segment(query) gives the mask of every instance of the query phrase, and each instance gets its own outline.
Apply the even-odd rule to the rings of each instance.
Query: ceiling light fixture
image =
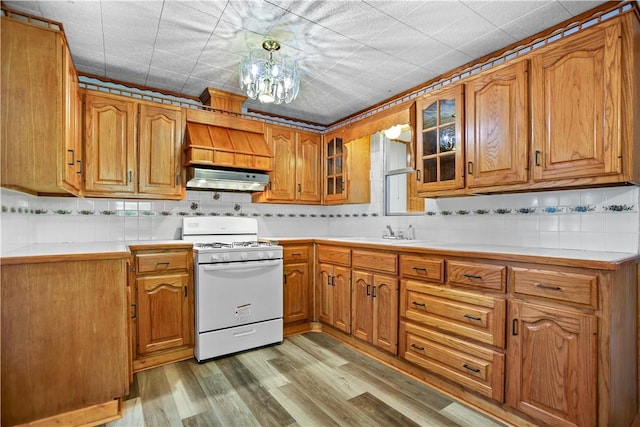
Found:
[[[240,62],[240,86],[250,99],[257,99],[263,103],[270,103],[281,104],[282,102],[289,103],[295,99],[299,90],[299,74],[296,62],[282,57],[276,53],[280,48],[280,44],[273,40],[265,40],[262,44],[262,49],[254,49]]]

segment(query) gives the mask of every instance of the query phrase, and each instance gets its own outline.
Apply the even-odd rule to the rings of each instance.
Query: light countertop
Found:
[[[9,251],[3,252],[0,259],[3,264],[22,262],[27,259],[36,260],[41,258],[45,261],[50,261],[80,259],[100,259],[127,258],[130,254],[129,246],[166,245],[183,245],[186,243],[181,240],[159,240],[157,241],[118,241],[96,242],[79,242],[36,244],[23,246]]]
[[[488,254],[497,254],[511,256],[521,256],[550,258],[593,262],[618,264],[640,259],[640,254],[636,253],[600,251],[569,249],[559,249],[502,245],[480,244],[446,243],[423,240],[398,240],[368,237],[311,237],[307,238],[297,237],[272,237],[272,239],[285,242],[290,241],[313,239],[318,241],[372,245],[383,245],[405,250],[412,248],[437,252],[458,252],[473,253],[477,255]]]

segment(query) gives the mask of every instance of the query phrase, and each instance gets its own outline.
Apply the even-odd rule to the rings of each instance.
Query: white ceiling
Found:
[[[601,1],[518,1],[314,0],[105,1],[4,1],[8,7],[63,23],[76,68],[81,72],[198,97],[207,86],[239,94],[238,63],[251,49],[259,47],[265,38],[272,38],[282,43],[281,53],[298,60],[301,71],[300,94],[291,104],[271,105],[248,99],[243,105],[247,108],[325,125],[332,123],[412,88],[454,68],[543,30],[605,2]]]

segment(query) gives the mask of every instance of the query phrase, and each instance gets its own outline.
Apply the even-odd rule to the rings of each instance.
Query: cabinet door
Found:
[[[63,43],[64,85],[64,116],[65,120],[64,135],[64,161],[62,177],[62,181],[73,189],[77,195],[82,189],[83,168],[82,161],[82,132],[81,128],[82,118],[81,98],[77,74],[68,48]]]
[[[373,275],[369,273],[358,271],[353,271],[352,282],[352,335],[367,342],[372,342],[373,334],[373,296],[374,279]]]
[[[597,341],[597,320],[595,316],[578,313],[521,302],[511,302],[510,307],[511,334],[509,338],[507,359],[508,363],[507,401],[513,407],[547,424],[557,426],[591,426],[596,424]]]
[[[135,119],[135,103],[127,100],[100,96],[87,93],[85,100],[85,191],[97,193],[135,193],[136,187]]]
[[[182,113],[180,108],[166,106],[162,107],[140,104],[139,108],[138,169],[138,193],[168,196],[166,198],[180,198],[182,194],[182,181],[181,177],[182,163]]]
[[[296,155],[295,132],[293,129],[274,126],[268,126],[266,129],[266,136],[269,146],[274,157],[274,166],[273,171],[269,173],[270,181],[266,190],[267,194],[266,198],[270,201],[294,201],[296,196]]]
[[[189,274],[177,274],[173,275],[153,276],[137,278],[136,282],[138,305],[138,354],[144,354],[156,351],[174,348],[190,344],[189,319],[188,288]]]
[[[298,132],[297,136],[296,153],[296,167],[297,199],[302,202],[314,202],[319,203],[321,200],[321,139],[320,135],[306,132]]]
[[[466,144],[467,166],[466,175],[468,187],[475,187],[521,183],[527,182],[529,117],[528,112],[528,86],[527,61],[523,60],[507,67],[475,79],[466,84],[466,121],[467,137]]]
[[[349,268],[335,266],[334,269],[334,280],[332,280],[334,291],[334,313],[333,326],[349,334],[351,330],[351,293],[350,272]]]
[[[571,38],[550,49],[533,56],[531,61],[532,97],[532,128],[534,156],[533,176],[536,181],[614,174],[621,173],[620,148],[621,56],[620,25],[618,21],[586,31],[577,38]]]
[[[288,263],[283,266],[284,282],[284,309],[283,318],[285,324],[301,321],[305,321],[309,319],[309,284],[309,267],[307,262],[299,263]]]
[[[416,108],[418,116],[416,138],[417,149],[416,158],[416,178],[418,182],[417,191],[434,191],[458,189],[463,188],[464,184],[463,168],[464,154],[464,135],[462,130],[463,112],[463,85],[456,86],[432,95],[418,99],[416,103]]]
[[[334,286],[332,285],[333,271],[333,266],[326,264],[320,264],[319,266],[316,302],[318,314],[318,321],[333,325],[334,313]]]
[[[399,296],[398,291],[398,282],[396,278],[376,275],[374,279],[374,284],[372,294],[373,307],[372,312],[373,320],[372,318],[373,330],[372,343],[377,346],[394,354],[397,354],[398,330],[398,300]]]
[[[346,182],[345,155],[345,147],[342,138],[336,137],[328,140],[324,145],[324,198],[325,202],[337,202],[346,200],[347,196]]]

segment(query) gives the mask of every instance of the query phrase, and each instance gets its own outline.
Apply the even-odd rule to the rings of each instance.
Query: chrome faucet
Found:
[[[389,231],[390,238],[394,238],[395,236],[395,234],[391,226],[389,225],[386,226],[386,227]]]

